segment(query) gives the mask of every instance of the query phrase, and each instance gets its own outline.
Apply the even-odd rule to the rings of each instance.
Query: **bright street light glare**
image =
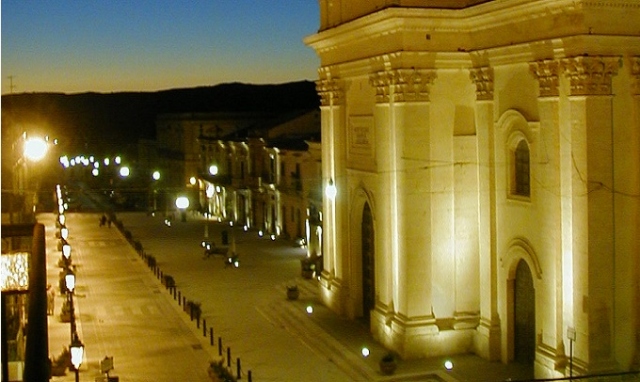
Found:
[[[122,177],[128,177],[130,174],[130,169],[128,167],[124,166],[120,168],[119,172]]]
[[[175,204],[177,208],[181,209],[185,209],[188,208],[190,203],[188,198],[184,196],[179,196],[181,197],[176,198]]]
[[[35,138],[30,138],[25,141],[24,148],[24,155],[30,160],[34,161],[38,161],[44,158],[47,152],[48,148],[47,143],[41,138],[33,137]]]
[[[158,171],[154,171],[152,175],[152,178],[155,180],[159,180],[161,176],[160,172]]]

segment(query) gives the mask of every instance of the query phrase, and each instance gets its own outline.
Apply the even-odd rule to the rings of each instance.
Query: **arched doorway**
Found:
[[[514,284],[514,334],[514,361],[521,363],[533,363],[535,356],[535,291],[533,285],[533,280],[530,268],[524,260],[520,260],[516,269]]]
[[[369,204],[365,202],[362,214],[362,233],[361,237],[362,259],[362,279],[363,301],[363,317],[367,324],[370,320],[370,312],[375,306],[375,276],[374,257],[375,252],[374,243],[374,232],[373,221],[371,211]]]

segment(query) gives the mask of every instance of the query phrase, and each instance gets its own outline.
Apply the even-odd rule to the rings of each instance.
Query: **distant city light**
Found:
[[[116,156],[114,160],[115,164],[119,164],[118,165],[121,163],[121,158],[120,156]]]
[[[111,163],[110,162],[109,158],[105,158],[103,162],[105,166],[107,166]]]
[[[124,166],[119,169],[120,176],[124,177],[128,177],[130,174],[130,169],[126,166]]]
[[[209,173],[214,176],[218,174],[218,167],[215,165],[211,165],[209,168]]]
[[[308,314],[312,314],[314,310],[312,306],[310,305],[306,307],[306,311]]]
[[[370,351],[367,347],[363,347],[361,351],[362,354],[365,358],[369,356],[370,355]]]
[[[453,368],[453,362],[449,360],[446,360],[444,363],[444,365],[445,369],[450,370],[454,369]]]
[[[195,185],[196,183],[196,178],[192,176],[191,178],[190,176],[189,182],[191,185]]]
[[[93,168],[95,169],[92,169],[92,174],[95,178],[96,177],[99,175],[99,170],[97,168]]]
[[[161,175],[159,171],[154,171],[152,175],[152,178],[157,181],[158,180],[161,178]]]

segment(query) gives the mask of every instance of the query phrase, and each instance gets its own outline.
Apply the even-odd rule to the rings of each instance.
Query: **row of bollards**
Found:
[[[145,252],[139,242],[134,241],[132,237],[129,241],[132,246],[135,242],[134,248],[145,263],[164,286],[183,309],[183,311],[189,314],[191,321],[196,321],[197,328],[201,327],[202,320],[202,329],[203,337],[209,337],[210,346],[215,346],[215,341],[214,330],[212,325],[207,326],[207,321],[203,318],[201,319],[201,308],[199,303],[187,299],[177,288],[172,276],[163,273],[157,265],[155,257]],[[226,366],[229,373],[232,373],[231,348],[227,345],[226,352]],[[240,358],[236,358],[236,380],[242,379],[242,370]],[[223,357],[223,349],[222,336],[217,337],[218,356]],[[247,370],[247,378],[248,382],[252,382],[252,370]],[[122,230],[123,226],[117,226]]]

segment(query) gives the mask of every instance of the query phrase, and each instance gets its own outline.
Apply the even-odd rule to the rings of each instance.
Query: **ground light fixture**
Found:
[[[161,176],[160,172],[158,171],[154,171],[152,174],[152,178],[157,181],[158,180],[160,180]]]
[[[366,358],[370,355],[370,351],[367,347],[363,347],[361,350],[361,352],[362,356]]]
[[[309,305],[306,307],[306,311],[308,314],[312,314],[314,310],[313,307],[314,306]]]
[[[452,361],[450,360],[446,360],[444,363],[444,368],[447,370],[452,370],[454,366]]]
[[[68,228],[64,227],[63,226],[60,230],[60,237],[64,240],[66,241],[67,240],[69,235],[69,231]]]

